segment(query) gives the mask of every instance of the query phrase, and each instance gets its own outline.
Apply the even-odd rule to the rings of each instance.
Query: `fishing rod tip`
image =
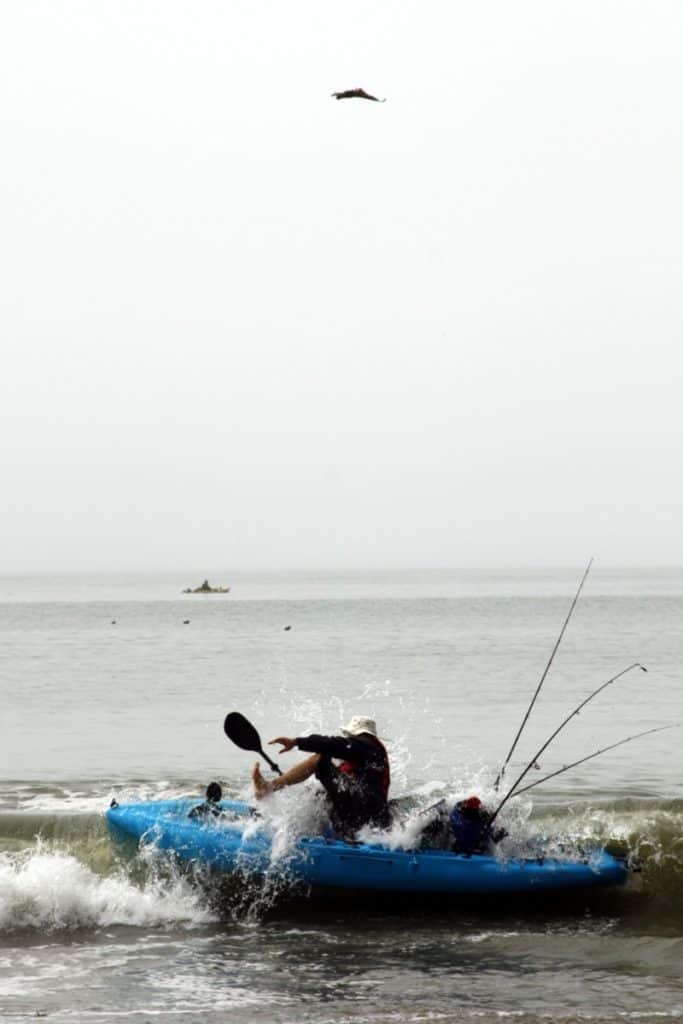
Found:
[[[639,664],[639,666],[643,672],[647,673],[648,671],[646,667],[641,664]]]

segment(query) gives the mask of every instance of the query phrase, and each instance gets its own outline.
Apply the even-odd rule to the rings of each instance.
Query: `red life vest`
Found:
[[[386,749],[382,743],[377,737],[367,734],[368,738],[379,750],[382,753],[383,763],[381,785],[381,795],[387,800],[390,784],[390,768],[388,755]],[[360,781],[362,777],[361,767],[356,762],[345,761],[338,766],[339,771],[343,772]]]

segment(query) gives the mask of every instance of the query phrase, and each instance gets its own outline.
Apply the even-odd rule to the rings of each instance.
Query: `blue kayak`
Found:
[[[183,862],[198,864],[222,873],[260,876],[280,870],[284,879],[312,886],[405,893],[482,894],[521,893],[604,887],[625,883],[629,871],[624,861],[599,848],[562,857],[508,858],[483,854],[463,855],[441,850],[397,850],[381,844],[350,843],[321,836],[297,839],[283,859],[273,858],[272,831],[248,804],[224,799],[214,806],[220,813],[197,814],[198,800],[185,799],[113,805],[105,812],[112,835],[128,837],[170,853]]]

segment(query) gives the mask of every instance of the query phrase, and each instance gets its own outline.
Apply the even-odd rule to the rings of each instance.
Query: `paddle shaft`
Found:
[[[272,760],[261,747],[258,752],[264,759],[268,764],[272,770],[281,776],[283,774],[281,770],[277,764]]]

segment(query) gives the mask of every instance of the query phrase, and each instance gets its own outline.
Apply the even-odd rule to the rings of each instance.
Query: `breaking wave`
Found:
[[[151,854],[142,852],[139,856],[148,858],[146,877],[140,882],[122,867],[103,877],[69,851],[54,848],[40,839],[34,848],[17,853],[0,853],[0,933],[27,930],[50,931],[104,928],[116,926],[151,927],[173,924],[191,927],[206,924],[215,918],[194,886],[189,879],[156,865]]]

